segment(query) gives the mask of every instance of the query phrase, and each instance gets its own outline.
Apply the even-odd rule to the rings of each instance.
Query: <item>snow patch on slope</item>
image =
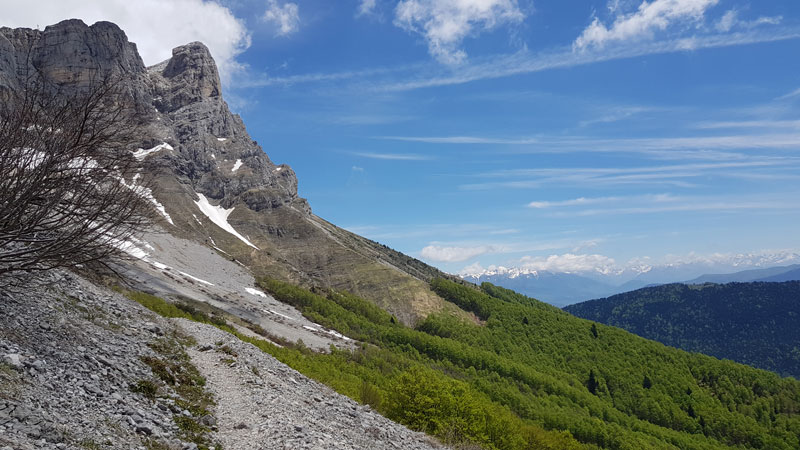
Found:
[[[138,160],[142,160],[151,154],[159,151],[163,149],[173,150],[173,147],[167,143],[163,143],[149,149],[139,149],[133,152],[133,156]]]
[[[265,298],[267,298],[267,296],[264,292],[251,288],[247,287],[249,288],[245,288],[245,291],[253,295]]]
[[[232,169],[232,172],[236,172],[242,165],[242,163],[241,159],[237,159]]]
[[[214,286],[214,284],[202,279],[198,278],[187,273],[182,271],[179,271],[179,273],[187,277],[199,282],[210,286]]]
[[[227,218],[234,209],[235,208],[225,209],[220,206],[211,205],[206,197],[202,194],[198,194],[200,200],[195,202],[198,207],[211,221],[224,230],[235,236],[249,246],[258,250],[258,248],[243,236],[236,231],[228,222]]]
[[[153,196],[151,189],[140,185],[135,184],[139,176],[137,173],[130,184],[126,183],[124,179],[120,178],[121,183],[138,195],[152,203],[157,211],[172,225],[175,225],[170,215],[166,211],[165,207]]]

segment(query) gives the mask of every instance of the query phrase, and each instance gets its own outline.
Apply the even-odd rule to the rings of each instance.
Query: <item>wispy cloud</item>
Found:
[[[800,120],[752,120],[748,121],[731,121],[709,122],[701,123],[696,125],[696,128],[701,129],[728,129],[732,128],[736,129],[747,128],[783,128],[800,129]]]
[[[800,97],[800,88],[799,88],[777,98],[775,99],[778,100],[784,100],[793,98],[798,97]]]
[[[732,177],[764,175],[766,179],[775,179],[781,175],[776,169],[789,171],[788,175],[796,179],[798,175],[794,174],[800,164],[800,160],[788,158],[764,158],[748,161],[676,164],[657,166],[589,168],[574,167],[501,170],[479,174],[480,178],[518,178],[515,180],[474,183],[458,186],[463,190],[524,189],[538,188],[547,185],[600,187],[633,185],[670,186],[686,188],[696,186],[691,179],[708,179],[708,177]],[[560,201],[545,201],[533,202],[528,206],[540,209],[559,206],[609,202],[625,199],[621,197],[601,197],[599,198],[583,198]],[[662,201],[671,198],[663,195],[639,196],[638,199]],[[764,168],[764,174],[757,171]]]
[[[478,81],[573,67],[642,56],[780,41],[800,38],[800,27],[772,27],[727,32],[699,33],[695,35],[643,42],[626,42],[612,43],[601,48],[587,48],[581,51],[574,51],[572,46],[563,46],[536,53],[524,49],[513,54],[477,58],[454,67],[435,65],[424,62],[391,67],[367,68],[339,72],[296,74],[287,76],[251,75],[236,82],[243,87],[276,86],[316,83],[337,83],[337,89],[343,89],[342,81],[351,81],[349,88],[360,91],[383,92],[395,92],[462,84]]]
[[[753,20],[744,20],[739,18],[739,12],[735,9],[731,9],[724,14],[715,25],[716,29],[721,32],[727,32],[735,28],[753,28],[764,25],[776,25],[781,23],[783,19],[782,16],[763,16]]]
[[[652,194],[650,195],[631,196],[621,197],[599,197],[591,198],[581,197],[574,199],[555,201],[536,201],[530,202],[527,206],[534,209],[545,209],[561,207],[582,206],[611,203],[615,203],[633,201],[665,202],[666,201],[674,200],[675,198],[668,194]]]
[[[498,144],[517,145],[530,144],[540,142],[535,138],[530,138],[508,139],[485,137],[469,136],[431,136],[427,137],[423,136],[381,136],[375,138],[379,139],[412,142],[416,142],[438,144]]]
[[[604,215],[626,215],[649,214],[679,212],[731,212],[747,210],[766,210],[787,211],[800,207],[800,201],[765,201],[757,199],[749,201],[738,201],[740,200],[701,202],[690,204],[658,205],[601,209],[590,209],[573,212],[562,212],[554,213],[552,217],[582,217]]]
[[[433,159],[431,157],[426,155],[412,154],[385,153],[361,152],[351,153],[356,156],[373,159],[385,160],[408,161],[421,161]]]
[[[596,124],[600,124],[618,122],[639,114],[653,110],[653,108],[643,107],[619,107],[608,110],[601,115],[597,117],[579,122],[579,126],[584,127]]]
[[[549,136],[503,138],[478,136],[386,136],[379,139],[438,144],[477,144],[525,146],[525,150],[517,150],[513,152],[552,153],[579,152],[621,152],[650,153],[666,156],[670,152],[679,152],[683,150],[722,150],[720,151],[771,149],[794,150],[800,146],[800,132],[776,132],[774,133],[746,134],[736,134],[715,136],[665,137],[617,139],[596,138],[575,136],[569,137],[547,137]],[[687,155],[680,154],[677,158],[682,158]]]
[[[411,70],[421,65],[387,68],[370,68],[358,70],[325,73],[323,72],[318,73],[298,74],[283,76],[275,76],[267,74],[249,74],[236,81],[239,87],[258,87],[281,86],[291,86],[299,84],[304,84],[330,82],[335,82],[353,79],[365,79],[386,74],[395,74],[409,70]]]
[[[609,197],[594,199],[576,199],[571,201],[555,202],[544,208],[555,207],[562,207],[557,210],[545,213],[550,217],[562,218],[567,217],[582,217],[604,215],[629,215],[680,212],[733,212],[745,210],[763,210],[794,211],[800,204],[800,199],[770,196],[675,196],[667,194],[618,197]],[[602,208],[596,206],[600,204],[605,204]]]
[[[600,49],[588,49],[584,51],[573,51],[571,47],[537,54],[524,51],[511,55],[490,58],[444,73],[430,76],[424,75],[395,82],[377,81],[369,84],[375,91],[402,91],[467,83],[477,81],[579,66],[656,54],[661,54],[771,42],[800,38],[800,28],[784,28],[783,29],[755,30],[726,33],[704,34],[658,41],[638,43],[634,45],[610,45]]]

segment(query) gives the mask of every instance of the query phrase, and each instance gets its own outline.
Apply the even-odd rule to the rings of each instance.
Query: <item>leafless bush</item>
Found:
[[[153,210],[144,194],[151,188],[148,173],[130,151],[137,134],[139,118],[119,93],[119,82],[106,78],[66,91],[37,79],[28,81],[23,89],[5,93],[0,110],[0,286],[33,272],[103,261],[122,247],[151,220]]]

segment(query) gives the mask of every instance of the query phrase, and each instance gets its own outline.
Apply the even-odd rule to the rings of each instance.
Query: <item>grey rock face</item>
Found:
[[[146,82],[146,70],[134,44],[129,42],[124,32],[116,25],[110,22],[98,22],[89,27],[79,20],[71,19],[47,27],[43,30],[0,28],[0,88],[19,89],[28,75],[39,74],[51,87],[64,89],[68,92],[73,89],[78,89],[107,78],[120,84],[122,100],[133,105],[139,113],[145,113],[151,106],[152,101]]]
[[[148,69],[158,114],[155,127],[174,138],[176,155],[161,155],[174,173],[194,187],[195,191],[220,202],[223,207],[229,208],[243,201],[251,210],[258,211],[292,205],[309,212],[307,203],[297,196],[297,178],[289,166],[277,166],[271,162],[260,146],[250,138],[240,117],[231,113],[221,95],[222,89],[216,65],[208,49],[201,43],[195,42],[174,49],[172,58]],[[234,172],[238,160],[242,163]]]
[[[39,73],[47,83],[69,92],[110,76],[121,85],[122,101],[132,104],[141,115],[149,130],[138,145],[147,149],[166,141],[174,148],[153,156],[165,170],[163,176],[171,177],[229,208],[242,202],[255,211],[291,206],[298,211],[310,212],[307,202],[297,196],[297,178],[289,166],[277,166],[271,162],[260,146],[250,138],[240,117],[231,113],[222,97],[222,87],[215,62],[204,44],[196,42],[175,48],[171,59],[146,69],[134,44],[128,41],[124,32],[112,22],[99,22],[89,26],[73,18],[48,27],[44,30],[0,28],[0,91],[19,88],[28,74]],[[193,197],[192,190],[185,191]]]

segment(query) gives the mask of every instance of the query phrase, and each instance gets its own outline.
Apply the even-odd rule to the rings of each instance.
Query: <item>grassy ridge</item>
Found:
[[[432,287],[440,295],[486,320],[482,327],[445,314],[429,316],[414,329],[403,326],[390,315],[366,301],[345,293],[308,291],[274,280],[262,280],[260,286],[281,300],[297,307],[310,319],[367,343],[358,350],[316,354],[301,347],[278,348],[267,341],[240,336],[306,375],[329,385],[338,391],[371,406],[388,417],[453,444],[475,443],[489,449],[546,448],[749,448],[794,449],[800,441],[800,383],[745,366],[679,351],[616,329],[579,319],[548,305],[485,283],[481,291],[445,280],[433,280]]]

